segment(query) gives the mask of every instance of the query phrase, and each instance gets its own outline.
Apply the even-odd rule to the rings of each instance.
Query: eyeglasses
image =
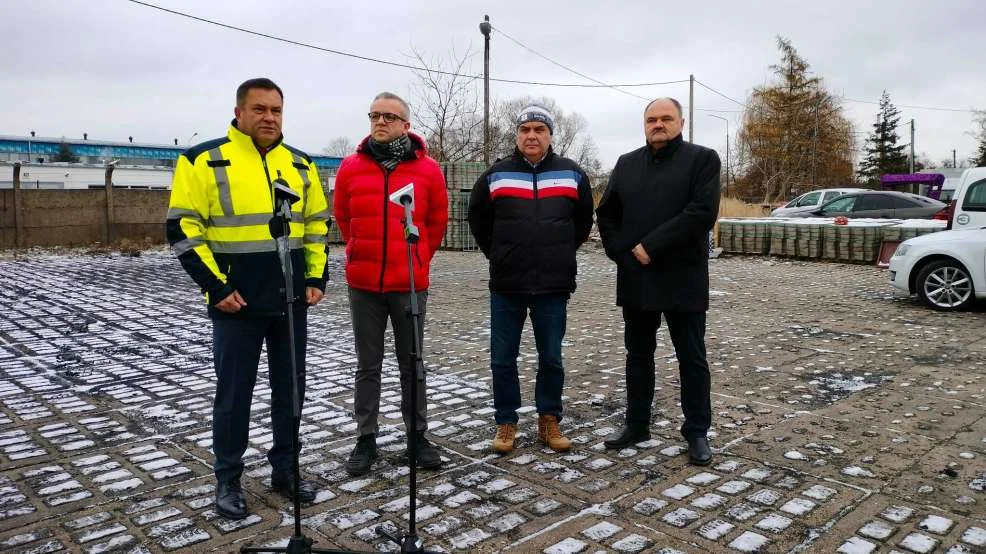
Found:
[[[407,121],[406,119],[397,114],[386,112],[371,112],[367,114],[370,121],[376,121],[381,118],[387,123],[392,123],[398,120]]]

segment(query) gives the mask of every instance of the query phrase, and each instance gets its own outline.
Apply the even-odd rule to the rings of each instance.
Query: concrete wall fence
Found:
[[[165,222],[170,190],[134,190],[114,186],[95,189],[37,189],[20,187],[19,167],[14,170],[14,188],[0,190],[0,249],[64,246],[82,246],[97,243],[109,244],[124,240],[139,242],[149,241],[160,244],[165,242]],[[450,204],[450,223],[442,248],[457,250],[478,250],[469,231],[466,217],[470,189],[484,169],[481,163],[443,164],[449,190]],[[337,244],[342,242],[337,227],[332,225],[327,242]],[[106,182],[112,182],[112,169],[107,172]],[[326,193],[331,204],[331,190]]]

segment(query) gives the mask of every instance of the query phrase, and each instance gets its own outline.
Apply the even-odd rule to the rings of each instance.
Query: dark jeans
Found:
[[[706,324],[706,312],[664,312],[664,316],[679,364],[679,373],[681,386],[680,399],[685,419],[680,431],[685,438],[705,437],[711,423],[711,405],[710,394],[711,378],[707,359],[704,339]],[[656,333],[661,323],[662,313],[623,307],[625,327],[627,406],[626,422],[630,425],[649,426],[655,385],[655,369]]]
[[[555,415],[560,422],[562,415],[562,404],[561,399],[564,377],[561,347],[566,328],[568,294],[519,295],[491,293],[491,363],[496,424],[518,423],[517,410],[521,404],[517,362],[522,331],[529,311],[533,327],[538,356],[538,366],[535,389],[535,401],[538,415]]]
[[[360,436],[377,433],[384,351],[384,338],[388,319],[392,325],[401,384],[401,408],[406,431],[410,433],[412,428],[422,432],[427,430],[426,382],[418,382],[416,392],[416,417],[412,421],[411,404],[411,383],[413,368],[411,357],[412,326],[409,316],[410,292],[396,292],[378,293],[349,288],[349,297],[358,368],[355,377],[354,410]],[[417,291],[416,296],[421,319],[418,341],[422,340],[428,295],[427,291]]]
[[[213,449],[215,456],[214,472],[219,480],[240,479],[244,466],[242,458],[248,444],[248,430],[252,418],[251,405],[262,346],[266,341],[271,393],[271,419],[273,435],[273,445],[267,455],[274,472],[287,472],[291,470],[293,458],[293,436],[294,430],[291,387],[292,378],[287,319],[283,317],[213,319],[213,349],[215,370],[218,379],[213,414]],[[294,315],[299,394],[303,403],[305,386],[305,349],[307,334],[307,311],[299,311]]]

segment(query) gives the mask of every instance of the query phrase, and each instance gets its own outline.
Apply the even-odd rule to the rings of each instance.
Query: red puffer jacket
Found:
[[[337,173],[333,201],[335,218],[346,244],[346,279],[350,287],[375,292],[405,292],[410,290],[406,248],[403,229],[403,208],[389,201],[389,195],[413,182],[414,194],[413,220],[419,231],[420,240],[412,246],[415,290],[428,289],[430,261],[442,242],[448,222],[448,198],[444,175],[438,164],[428,156],[424,142],[418,135],[408,134],[417,147],[415,159],[400,162],[393,171],[388,172],[370,156],[367,145],[369,137],[363,140],[356,152],[343,160]]]

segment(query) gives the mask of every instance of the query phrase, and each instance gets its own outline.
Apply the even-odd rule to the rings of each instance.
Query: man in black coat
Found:
[[[517,360],[523,328],[529,312],[539,356],[534,399],[538,415],[538,440],[557,452],[571,449],[571,441],[560,432],[564,375],[561,347],[566,328],[567,302],[576,285],[576,249],[588,239],[592,224],[593,201],[588,177],[575,161],[554,154],[551,147],[554,122],[551,113],[540,106],[527,106],[517,117],[516,149],[513,155],[496,162],[474,183],[469,206],[469,225],[477,243],[490,262],[491,320],[491,365],[497,433],[492,443],[493,451],[503,454],[513,451],[521,402]]]
[[[660,98],[649,103],[644,112],[644,127],[647,145],[621,156],[612,172],[607,189],[595,214],[606,254],[617,264],[617,303],[623,310],[625,327],[627,407],[625,428],[605,441],[606,449],[624,448],[648,439],[655,380],[656,333],[664,316],[678,361],[681,386],[680,398],[685,420],[680,431],[689,444],[689,461],[700,466],[710,463],[712,455],[706,435],[711,424],[710,375],[704,340],[709,297],[707,235],[716,221],[720,197],[720,159],[714,150],[683,141],[681,134],[684,122],[680,102],[670,98]]]

